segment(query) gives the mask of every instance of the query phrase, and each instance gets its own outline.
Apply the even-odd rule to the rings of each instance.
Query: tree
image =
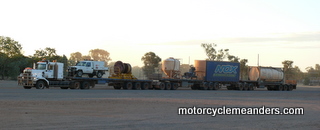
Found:
[[[159,66],[159,62],[161,62],[161,58],[158,56],[153,52],[147,52],[149,53],[145,53],[145,55],[140,59],[143,61],[144,65],[142,68],[143,72],[144,72],[145,76],[150,77],[151,75],[155,73],[156,68]]]
[[[248,71],[249,67],[250,66],[246,65],[248,61],[247,59],[241,59],[240,62],[240,71],[241,79],[248,79]]]
[[[56,49],[54,48],[47,47],[44,49],[35,50],[35,52],[33,56],[34,60],[36,61],[43,60],[41,59],[46,58],[48,60],[52,60],[50,61],[55,60],[57,60],[61,57],[56,54]]]
[[[286,60],[282,62],[284,69],[285,79],[293,79],[294,75],[293,70],[293,65],[292,67],[293,61],[287,60]]]
[[[75,53],[71,53],[70,55],[68,64],[71,65],[75,65],[77,61],[79,61],[83,60],[82,54],[79,52],[73,52]]]
[[[15,62],[15,61],[22,56],[21,52],[22,48],[20,44],[16,41],[12,39],[9,37],[0,36],[0,74],[3,80],[5,76],[10,77],[16,77],[17,72],[19,72],[19,67],[18,69],[16,69],[13,67],[20,65]]]
[[[92,59],[96,61],[104,61],[106,64],[106,66],[111,59],[109,56],[110,56],[110,53],[108,51],[101,49],[94,49],[89,51],[89,55],[91,58]]]
[[[12,39],[9,37],[0,36],[0,52],[5,54],[9,57],[12,57],[16,55],[20,55],[21,53],[22,48],[20,44],[16,41]]]
[[[203,47],[205,51],[207,56],[208,56],[208,59],[206,60],[216,61],[214,60],[219,61],[221,61],[227,57],[230,58],[228,57],[229,55],[229,49],[221,49],[217,51],[216,51],[215,47],[218,45],[214,43],[210,44],[211,43],[203,43],[202,42],[201,47]]]

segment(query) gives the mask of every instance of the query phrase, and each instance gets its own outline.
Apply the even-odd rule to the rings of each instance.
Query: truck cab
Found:
[[[104,67],[104,62],[102,61],[94,61],[84,60],[86,61],[82,61],[78,62],[75,66],[70,66],[68,69],[68,74],[69,76],[82,77],[84,73],[85,74],[88,74],[89,77],[97,76],[95,77],[100,78],[105,74],[108,73],[108,67]]]
[[[49,80],[62,80],[63,78],[63,63],[55,62],[51,62],[43,60],[44,61],[40,61],[35,64],[34,65],[33,70],[32,68],[28,68],[24,69],[23,73],[21,73],[18,77],[18,84],[24,86],[24,88],[29,89],[32,87],[35,87],[39,89],[50,86],[49,85]]]

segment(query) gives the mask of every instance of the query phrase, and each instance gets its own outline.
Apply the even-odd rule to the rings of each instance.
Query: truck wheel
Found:
[[[141,89],[146,90],[150,89],[149,88],[149,83],[143,83],[143,87],[142,85]]]
[[[243,84],[242,83],[238,85],[238,88],[241,92],[243,89]]]
[[[283,89],[283,85],[279,85],[278,88],[279,91],[282,91]]]
[[[83,73],[82,70],[78,70],[80,71],[77,71],[76,76],[78,77],[82,77]]]
[[[292,91],[293,89],[293,85],[290,84],[288,88],[288,91]]]
[[[36,89],[44,89],[46,85],[44,81],[40,80],[41,81],[37,81],[36,85]]]
[[[73,89],[79,89],[81,85],[80,82],[76,81],[77,82],[74,82],[70,88]]]
[[[191,88],[193,90],[198,90],[199,88],[199,86],[197,85],[192,85]]]
[[[96,78],[101,78],[103,75],[101,71],[98,71],[96,76],[98,77]]]
[[[213,90],[218,90],[219,88],[219,84],[218,83],[214,83],[213,87],[214,85]]]
[[[132,83],[133,82],[127,82],[124,87],[124,89],[128,89],[131,90],[133,86]]]
[[[249,90],[249,88],[248,84],[244,84],[244,88],[245,92],[247,90]]]
[[[86,81],[84,81],[81,86],[81,89],[89,89],[90,87],[90,83]]]
[[[159,85],[159,89],[162,90],[166,89],[165,88],[165,83],[161,82]]]
[[[31,89],[32,87],[27,86],[23,86],[25,90],[26,89]]]
[[[121,86],[119,85],[114,85],[114,89],[121,89]]]
[[[249,90],[252,90],[250,91],[254,90],[254,88],[252,84],[249,84]]]
[[[141,89],[141,83],[140,82],[136,82],[134,85],[134,89],[139,90]]]
[[[288,85],[284,85],[283,87],[283,91],[287,91],[288,89]]]
[[[171,90],[175,90],[178,89],[178,83],[173,83],[171,89]]]
[[[209,82],[211,83],[207,83],[203,85],[208,85],[208,89],[211,90],[215,89],[214,88],[214,86],[213,82]]]
[[[165,83],[165,90],[170,90],[171,88],[171,83],[167,82],[169,83]]]
[[[208,83],[205,82],[201,85],[203,85],[203,89],[205,90],[209,90],[209,87]]]

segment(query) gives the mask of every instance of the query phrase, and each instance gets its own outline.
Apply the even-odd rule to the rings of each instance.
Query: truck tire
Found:
[[[103,75],[101,71],[98,71],[96,75],[98,77],[96,78],[101,78]]]
[[[247,90],[252,90],[250,91],[254,90],[253,84],[250,83],[249,85],[249,89]]]
[[[82,70],[78,70],[80,71],[77,71],[76,76],[77,77],[82,77],[83,73]]]
[[[139,90],[141,89],[141,83],[140,82],[136,82],[135,84],[134,82],[134,89]]]
[[[249,91],[249,87],[247,83],[245,83],[244,86],[243,90],[247,91],[248,89]]]
[[[290,84],[288,88],[288,91],[292,91],[293,89],[293,85]]]
[[[149,83],[146,82],[145,84],[144,82],[141,88],[143,90],[148,90],[149,88]]]
[[[171,87],[171,90],[175,90],[178,89],[178,83],[173,83]]]
[[[121,86],[119,85],[114,85],[114,89],[121,89]]]
[[[238,88],[241,92],[243,89],[243,84],[241,83],[239,85],[238,83]]]
[[[45,82],[41,80],[37,81],[36,85],[36,89],[44,89],[46,86]]]
[[[165,90],[171,90],[171,84],[172,83],[169,82],[165,83]]]
[[[165,88],[165,83],[161,82],[159,85],[159,89],[162,90],[166,89]]]
[[[23,86],[25,90],[26,89],[31,89],[32,87],[27,86]]]
[[[90,83],[86,81],[84,81],[83,83],[82,81],[81,89],[89,89],[90,87]]]
[[[70,87],[70,89],[79,89],[81,85],[79,81],[75,81],[77,82],[72,83]]]
[[[283,89],[283,85],[279,85],[278,88],[279,91],[282,91]]]
[[[132,82],[128,82],[124,84],[126,85],[123,87],[125,89],[129,89],[130,91],[133,87]]]
[[[208,83],[205,84],[208,85],[208,89],[210,90],[214,90],[214,83],[212,82]]]
[[[218,83],[214,83],[213,88],[213,90],[218,90],[219,88],[219,84]]]
[[[208,83],[204,82],[202,85],[204,90],[209,90],[209,86]]]
[[[283,87],[283,91],[287,91],[288,89],[288,85],[286,83]]]

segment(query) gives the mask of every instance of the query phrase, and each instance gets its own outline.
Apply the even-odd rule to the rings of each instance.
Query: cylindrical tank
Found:
[[[197,78],[198,79],[203,80],[206,75],[206,60],[195,60],[195,65],[194,65]]]
[[[180,71],[180,61],[177,59],[172,58],[174,57],[170,57],[166,59],[162,62],[162,69],[165,74],[170,77],[172,77],[174,73]]]
[[[270,82],[278,82],[283,81],[284,77],[284,74],[281,68],[264,67],[250,67],[249,74],[249,79],[252,81],[258,81],[259,79],[263,81]]]
[[[118,74],[123,73],[131,73],[132,69],[131,65],[128,63],[124,63],[121,61],[117,61],[114,65],[114,73]]]

